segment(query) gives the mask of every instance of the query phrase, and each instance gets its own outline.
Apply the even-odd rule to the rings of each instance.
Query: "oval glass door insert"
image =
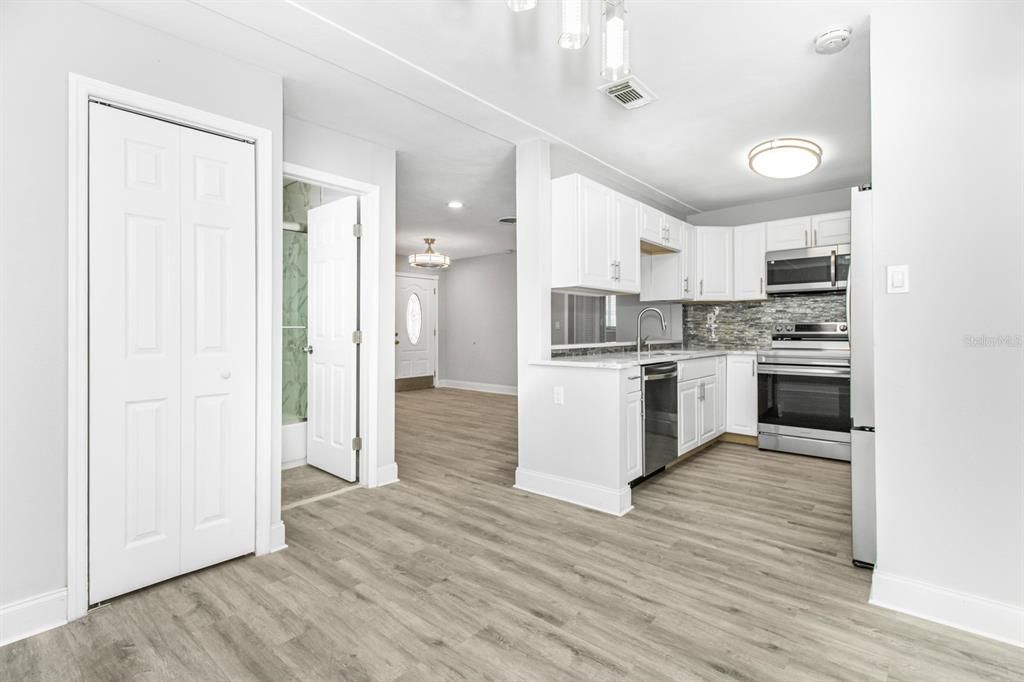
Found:
[[[422,309],[420,299],[416,293],[412,293],[408,299],[406,311],[406,325],[407,337],[412,344],[417,344],[420,337],[422,320]]]

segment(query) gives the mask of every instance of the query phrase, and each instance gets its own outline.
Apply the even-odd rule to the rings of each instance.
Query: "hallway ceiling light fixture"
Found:
[[[561,15],[561,33],[558,40],[559,46],[565,49],[578,50],[584,47],[589,40],[590,28],[588,17],[589,11],[589,0],[562,0]]]
[[[777,179],[791,179],[805,175],[817,169],[821,162],[823,152],[819,145],[809,140],[801,138],[776,138],[761,143],[752,148],[748,154],[748,165],[752,171],[765,177]]]
[[[448,208],[455,209],[459,209],[463,208],[463,202],[456,200],[452,200],[447,203]]]
[[[509,9],[514,12],[522,12],[534,9],[537,5],[537,0],[506,0],[506,3]]]
[[[625,0],[603,0],[602,62],[602,69],[601,74],[606,80],[613,81],[621,80],[630,74],[629,51],[629,31],[626,22]]]
[[[413,267],[433,269],[443,269],[449,267],[450,263],[450,257],[446,255],[434,252],[433,247],[436,239],[432,238],[423,238],[426,245],[426,250],[422,253],[408,255],[408,264]]]

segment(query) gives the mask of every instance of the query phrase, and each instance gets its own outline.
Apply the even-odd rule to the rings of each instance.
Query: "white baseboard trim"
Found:
[[[472,382],[447,379],[439,379],[437,383],[437,388],[450,388],[473,391],[509,395],[517,395],[517,386],[502,385],[476,382]]]
[[[270,546],[271,548],[268,553],[273,553],[287,548],[286,539],[286,531],[284,521],[280,521],[271,526],[271,539]]]
[[[1024,648],[1024,608],[988,599],[875,570],[873,576],[869,603],[925,619]]]
[[[300,422],[291,424],[283,425],[281,430],[282,440],[282,461],[281,466],[282,470],[289,469],[306,464],[307,422]]]
[[[620,517],[632,510],[631,497],[631,489],[627,486],[618,490],[549,474],[524,469],[520,467],[516,471],[516,481],[514,487],[518,489],[567,502]]]
[[[376,474],[376,479],[371,487],[380,487],[398,482],[399,480],[397,463],[394,462],[378,468]]]
[[[62,625],[67,624],[67,591],[65,587],[56,590],[8,604],[0,606],[0,647]]]

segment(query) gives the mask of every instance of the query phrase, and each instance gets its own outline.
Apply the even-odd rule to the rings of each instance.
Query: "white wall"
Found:
[[[851,209],[849,187],[822,192],[719,209],[690,215],[687,220],[690,224],[708,226],[733,226]],[[869,178],[864,178],[860,184],[868,183]]]
[[[74,72],[267,128],[274,132],[275,186],[280,187],[282,85],[280,77],[178,40],[78,2],[5,3],[0,3],[0,62],[2,66],[2,227],[0,245],[0,606],[66,587],[67,301],[67,180],[68,72]],[[280,376],[274,385],[275,427],[280,424]],[[275,215],[281,216],[280,196],[275,196]],[[278,233],[275,257],[280,262],[280,237]],[[280,311],[280,281],[275,310]],[[279,338],[274,352],[280,358]]]
[[[453,261],[451,267],[441,273],[439,285],[439,377],[441,381],[465,382],[514,389],[517,383],[516,352],[516,254],[499,254]]]
[[[875,253],[877,485],[878,556],[871,601],[1024,646],[1024,351],[1019,343],[1024,330],[1024,171],[1021,160],[1024,149],[1024,5],[1019,3],[945,2],[880,4],[872,15],[871,75]],[[910,265],[910,293],[886,295],[884,268],[895,264]],[[1010,337],[996,346],[970,346],[968,336]]]
[[[380,363],[376,383],[368,388],[370,399],[377,404],[379,421],[375,434],[364,430],[364,439],[372,438],[377,451],[377,472],[369,483],[381,485],[397,480],[397,469],[394,459],[394,347],[395,319],[394,308],[395,286],[395,214],[396,154],[394,150],[311,123],[286,116],[284,120],[284,161],[378,186],[380,190],[380,231],[377,237],[377,286],[379,290],[380,310],[363,309],[363,328],[368,334],[366,343],[376,343]],[[364,239],[364,259],[373,256],[366,251],[368,241]],[[364,429],[373,429],[370,425],[363,424]]]

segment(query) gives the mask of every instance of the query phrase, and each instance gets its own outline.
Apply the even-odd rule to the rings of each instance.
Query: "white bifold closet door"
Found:
[[[255,550],[255,162],[253,145],[94,103],[90,105],[89,191],[89,601],[93,603]]]

